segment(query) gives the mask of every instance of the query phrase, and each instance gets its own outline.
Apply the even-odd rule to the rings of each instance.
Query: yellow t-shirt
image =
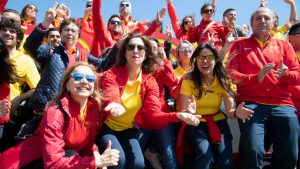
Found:
[[[13,84],[10,84],[10,99],[13,100],[13,99],[23,93],[21,87],[23,84],[27,84],[30,88],[30,89],[34,89],[37,85],[40,79],[40,75],[35,64],[33,59],[28,55],[24,54],[21,52],[19,52],[19,53],[15,55],[10,57],[10,59],[15,66],[15,68],[19,77],[19,81]]]
[[[142,100],[140,94],[142,79],[142,73],[140,73],[137,80],[131,83],[127,82],[123,93],[121,97],[122,105],[123,105],[125,109],[125,113],[122,115],[118,117],[110,116],[106,119],[105,124],[109,126],[112,130],[116,131],[120,131],[128,129],[133,127],[134,125],[134,120],[137,112],[141,109],[142,105]]]
[[[174,72],[178,79],[182,79],[180,78],[186,73],[188,72],[186,71],[179,65],[178,66],[174,71]]]
[[[193,81],[189,80],[183,80],[180,91],[180,94],[188,96],[190,96],[194,95],[196,100],[196,114],[202,115],[206,115],[213,114],[219,111],[223,95],[227,93],[222,87],[217,78],[218,77],[214,77],[214,79],[212,83],[207,89],[206,94],[203,90],[202,95],[201,99],[196,99],[199,93],[199,89],[195,87],[195,85]],[[221,113],[214,116],[214,120],[216,121],[220,120],[225,119],[225,114]],[[206,122],[206,120],[202,118],[200,120],[204,122]]]
[[[272,31],[273,38],[275,39],[284,40],[284,36],[286,32],[287,33],[288,30],[285,25],[281,25],[283,26],[279,26],[276,30],[277,31]]]

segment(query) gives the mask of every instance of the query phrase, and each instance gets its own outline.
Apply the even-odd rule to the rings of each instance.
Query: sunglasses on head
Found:
[[[120,7],[129,7],[131,5],[129,4],[122,4],[124,3],[120,4]]]
[[[126,47],[127,50],[132,51],[136,48],[140,51],[147,49],[144,47],[146,46],[141,45],[129,44],[127,44]]]
[[[214,13],[215,12],[214,9],[206,9],[202,12],[205,13],[207,14],[208,13]]]
[[[71,76],[72,77],[74,81],[81,81],[84,77],[86,79],[88,83],[94,83],[96,81],[96,77],[93,75],[86,74],[86,75],[79,73],[72,73]]]
[[[114,24],[121,25],[121,21],[112,20],[111,19],[110,24]]]
[[[181,46],[177,49],[182,52],[186,50],[190,51],[194,49],[193,48],[191,45],[187,45],[189,46],[183,47]]]
[[[200,63],[204,62],[205,59],[207,62],[211,62],[211,61],[215,60],[215,59],[214,55],[208,55],[204,56],[200,55],[196,57],[197,62]]]

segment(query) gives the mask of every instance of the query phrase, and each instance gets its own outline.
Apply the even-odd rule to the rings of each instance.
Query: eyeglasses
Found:
[[[120,7],[129,7],[131,5],[129,4],[122,4],[124,3],[120,4]]]
[[[214,9],[206,9],[202,12],[206,14],[209,13],[214,13],[215,12]]]
[[[189,24],[193,22],[191,21],[184,21],[184,25],[188,25]]]
[[[94,75],[84,74],[86,75],[79,73],[72,73],[71,76],[72,77],[74,81],[80,81],[84,78],[86,79],[88,83],[94,83],[96,81],[96,77]]]
[[[127,50],[132,51],[136,48],[140,51],[147,49],[146,48],[146,47],[142,45],[128,44],[127,43],[126,48]]]
[[[56,7],[62,9],[63,11],[67,11],[68,9],[68,7],[63,5],[59,5],[61,6]]]
[[[194,49],[193,48],[191,45],[187,45],[189,46],[183,47],[181,46],[177,49],[182,52],[186,50],[190,51]]]
[[[38,9],[33,6],[28,6],[27,8],[36,12],[38,12]]]
[[[211,61],[215,60],[215,59],[214,55],[208,55],[204,56],[200,55],[196,57],[197,63],[203,63],[205,59],[207,62],[211,62]]]
[[[112,20],[108,23],[113,24],[121,25],[121,21]]]
[[[66,32],[64,33],[69,33],[71,30],[71,33],[76,34],[80,33],[79,32],[79,30],[75,29],[67,28],[63,28],[62,31]]]

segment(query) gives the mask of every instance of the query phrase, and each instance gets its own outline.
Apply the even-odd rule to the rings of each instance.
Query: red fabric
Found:
[[[10,93],[10,89],[9,84],[3,81],[0,84],[0,99],[1,101],[6,99],[7,100],[9,101],[10,99],[9,100]],[[0,125],[2,125],[6,123],[10,120],[10,113],[9,113],[4,116],[0,118]]]
[[[94,33],[93,20],[89,18],[88,17],[87,21],[83,21],[83,20],[84,19],[80,18],[76,20],[80,23],[81,23],[81,26],[80,39],[87,43],[88,47],[89,47],[88,49],[90,50],[92,46],[93,42]]]
[[[218,112],[210,115],[202,115],[202,116],[206,121],[207,126],[208,128],[208,132],[211,144],[215,144],[218,143],[222,141],[221,133],[219,128],[215,121],[214,121],[213,117],[221,112]]]
[[[144,128],[162,128],[166,126],[172,122],[179,122],[179,119],[177,117],[177,112],[163,113],[161,110],[159,98],[159,89],[155,79],[152,75],[143,73],[142,76],[141,92],[140,94],[142,99],[142,103],[143,103],[142,107],[138,112],[135,117],[135,122],[139,127]],[[128,78],[128,69],[125,65],[124,67],[114,67],[103,73],[103,76],[101,80],[101,88],[105,97],[109,100],[103,103],[103,107],[110,103],[114,102],[121,103],[120,98],[123,92],[127,82]],[[106,116],[101,116],[101,123],[103,123],[110,112],[106,112]]]
[[[159,98],[161,105],[161,110],[164,112],[169,112],[171,111],[170,108],[165,99],[165,93],[164,86],[167,86],[170,90],[171,93],[176,92],[173,90],[179,83],[179,81],[177,77],[174,73],[174,71],[171,64],[170,63],[166,58],[164,61],[163,70],[158,70],[160,71],[155,72],[154,77],[155,78],[159,88]],[[171,95],[173,95],[172,93]]]
[[[0,3],[0,13],[2,13],[5,8],[6,4],[7,4],[8,0],[1,0]]]
[[[227,42],[226,41],[226,37],[229,32],[229,30],[227,27],[223,27],[222,23],[218,22],[216,22],[210,26],[200,40],[200,38],[202,33],[206,28],[209,23],[214,21],[206,21],[202,19],[200,23],[195,29],[196,29],[195,33],[191,32],[194,33],[191,35],[189,40],[193,43],[196,42],[199,44],[197,45],[208,42],[208,32],[210,35],[214,35],[213,38],[215,43],[214,44],[214,45],[219,52],[222,48],[223,43]]]
[[[181,26],[181,25],[177,16],[173,3],[168,3],[167,6],[168,12],[171,22],[173,30],[177,39],[184,40],[189,40],[190,42],[190,36],[191,36],[195,35],[196,31],[195,33],[196,29],[194,28],[189,28],[191,29],[187,32],[185,32]]]
[[[36,25],[37,24],[27,23],[25,21],[21,20],[21,24],[24,32],[24,34],[28,35],[35,29]]]
[[[231,77],[239,83],[237,85],[238,101],[245,101],[276,105],[287,105],[294,106],[288,88],[289,85],[298,85],[300,82],[299,64],[296,58],[295,53],[292,47],[288,42],[274,39],[270,36],[269,42],[263,49],[260,47],[256,39],[252,35],[252,37],[234,42],[230,50],[230,53],[236,53],[228,58],[227,69]],[[276,64],[269,74],[268,73],[261,84],[257,80],[258,73],[265,64],[272,62]],[[283,63],[288,67],[289,71],[281,78],[275,78],[274,73],[281,59],[283,59]]]
[[[72,98],[66,95],[61,100],[61,101],[64,112],[56,105],[49,106],[46,110],[43,118],[35,136],[33,136],[24,141],[0,155],[0,168],[19,168],[42,156],[43,155],[44,167],[53,169],[72,168],[76,169],[81,168],[83,169],[88,168],[96,168],[93,152],[98,150],[94,143],[96,135],[100,128],[98,107],[98,103],[90,97],[87,104],[87,112],[86,121],[90,121],[90,135],[86,137],[89,141],[82,146],[67,144],[70,143],[70,134],[74,132],[74,120],[80,109],[79,104],[75,102]],[[64,149],[67,149],[77,151],[80,155],[68,157],[65,157]]]
[[[186,126],[188,126],[184,123],[182,123],[181,127],[178,134],[176,145],[176,156],[179,164],[181,167],[184,163],[184,153],[186,152],[192,154],[193,152],[193,151],[189,145],[184,141],[184,132]],[[217,125],[213,119],[213,115],[214,116],[222,112],[219,111],[211,115],[203,115],[201,116],[207,120],[207,124],[210,140],[212,144],[213,144],[217,143],[221,141],[221,135],[219,127]]]

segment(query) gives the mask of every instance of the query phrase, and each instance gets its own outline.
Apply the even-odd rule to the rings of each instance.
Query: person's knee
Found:
[[[133,164],[133,168],[136,169],[144,169],[145,168],[145,164],[143,156],[139,157],[136,157]]]

